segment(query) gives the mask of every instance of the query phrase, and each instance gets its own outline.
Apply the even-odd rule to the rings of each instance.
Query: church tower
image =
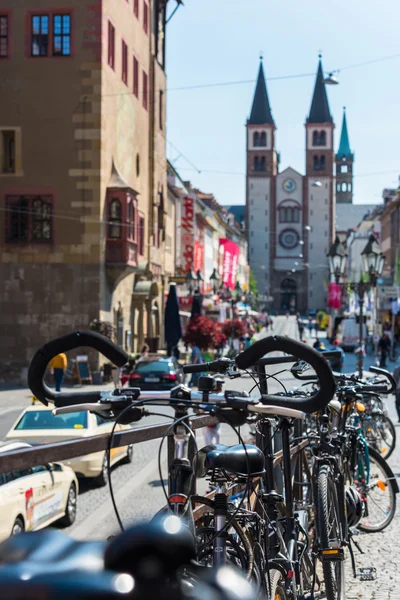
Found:
[[[305,261],[308,273],[308,308],[317,309],[326,307],[326,283],[329,279],[328,263],[326,256],[334,238],[335,228],[334,137],[334,123],[330,111],[324,78],[321,58],[320,56],[310,112],[305,124],[306,134],[306,174],[304,178],[304,239]]]
[[[342,204],[353,204],[353,172],[354,154],[352,153],[350,148],[345,106],[343,112],[343,120],[339,148],[336,157],[336,202]]]
[[[278,157],[275,146],[275,135],[276,127],[272,114],[266,84],[262,60],[261,58],[250,118],[247,120],[246,129],[247,138],[246,143],[247,155],[246,178],[246,224],[248,240],[249,263],[257,281],[258,291],[262,294],[269,294],[270,282],[272,242],[270,225],[272,217],[271,211],[275,190],[275,179],[278,168]]]

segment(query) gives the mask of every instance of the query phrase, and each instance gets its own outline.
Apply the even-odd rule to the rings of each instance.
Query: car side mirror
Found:
[[[293,373],[298,373],[300,374],[310,369],[310,365],[304,361],[298,361],[292,366],[291,371]]]
[[[46,468],[47,468],[49,472],[53,472],[54,471],[54,467],[52,463],[48,463],[46,464]]]

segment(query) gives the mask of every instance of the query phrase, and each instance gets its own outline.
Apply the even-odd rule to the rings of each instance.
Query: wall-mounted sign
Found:
[[[220,239],[220,254],[222,266],[222,284],[232,290],[233,290],[235,286],[237,278],[239,256],[240,252],[240,247],[236,243],[229,239],[223,238],[225,239]]]
[[[187,196],[183,198],[181,218],[181,245],[182,259],[181,261],[183,273],[188,274],[189,270],[194,268],[194,258],[195,236],[195,200]]]

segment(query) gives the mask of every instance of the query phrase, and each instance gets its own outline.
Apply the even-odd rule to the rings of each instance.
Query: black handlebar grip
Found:
[[[396,391],[397,387],[396,381],[391,373],[385,369],[375,366],[370,366],[369,369],[372,372],[386,377],[386,378],[389,382],[391,387],[387,389],[386,393],[393,393]]]
[[[268,395],[262,395],[262,401],[268,404],[296,409],[309,413],[315,412],[320,410],[327,405],[334,395],[336,388],[336,383],[329,364],[320,352],[301,342],[284,337],[276,336],[271,336],[262,339],[254,344],[236,357],[236,363],[239,368],[245,369],[251,366],[266,354],[270,352],[282,351],[294,355],[297,359],[306,361],[310,366],[314,368],[320,384],[320,389],[307,398],[289,398],[284,396]]]
[[[322,354],[325,358],[330,360],[335,359],[341,359],[342,355],[342,354],[341,350],[330,350],[328,351],[323,351],[321,352]]]
[[[117,366],[121,367],[128,361],[129,357],[123,350],[116,345],[108,338],[95,332],[89,331],[78,331],[67,335],[59,337],[45,344],[35,354],[28,369],[28,384],[34,396],[47,406],[47,400],[58,401],[58,406],[64,406],[78,403],[75,399],[79,395],[77,394],[62,393],[64,394],[55,393],[42,381],[49,361],[55,356],[66,351],[82,347],[89,347],[97,350]],[[99,392],[92,392],[81,393],[79,402],[96,402],[99,397]]]
[[[358,393],[363,394],[361,393],[366,392],[385,393],[383,394],[390,393],[388,390],[387,386],[380,384],[372,384],[370,385],[364,385],[357,388]]]

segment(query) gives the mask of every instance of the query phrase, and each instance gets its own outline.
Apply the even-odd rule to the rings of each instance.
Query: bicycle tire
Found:
[[[390,509],[385,520],[379,526],[375,526],[368,523],[366,519],[362,519],[356,528],[365,532],[379,532],[386,528],[392,521],[396,512],[396,491],[395,484],[392,478],[393,475],[391,470],[385,459],[373,448],[368,447],[371,464],[376,463],[385,475],[385,485],[390,487],[391,500]],[[361,489],[362,492],[366,492],[367,503],[368,501],[368,494],[366,490]]]
[[[269,572],[270,592],[268,598],[270,600],[287,600],[288,598],[286,592],[283,577],[280,571],[272,568]]]
[[[396,446],[396,430],[394,425],[391,419],[385,415],[381,417],[381,418],[384,423],[386,423],[387,427],[389,430],[392,437],[392,445],[389,447],[387,452],[383,454],[381,451],[381,453],[382,457],[386,460],[390,457],[394,450]],[[381,433],[381,438],[382,438],[385,443],[386,441],[384,438]]]
[[[339,507],[336,486],[333,479],[330,467],[324,464],[319,471],[317,481],[317,489],[316,506],[317,510],[316,519],[317,531],[322,549],[327,549],[335,547],[341,547],[341,531]],[[344,600],[345,596],[345,584],[344,561],[340,560],[330,561],[324,560],[322,563],[327,600]],[[332,540],[330,532],[335,527],[336,541]],[[330,528],[330,515],[333,514],[332,528]]]

